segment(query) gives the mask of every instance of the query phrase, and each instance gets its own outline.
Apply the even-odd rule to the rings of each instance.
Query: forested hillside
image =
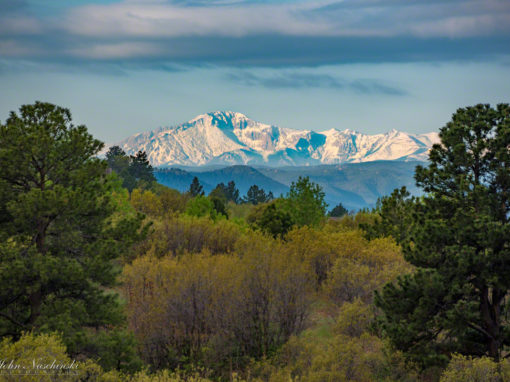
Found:
[[[281,197],[258,183],[241,189],[234,183],[211,177],[207,186],[196,177],[188,178],[185,192],[157,183],[144,151],[130,156],[118,147],[110,148],[104,160],[96,156],[103,146],[82,125],[74,126],[69,110],[39,101],[14,112],[0,128],[0,353],[5,362],[19,367],[1,366],[0,380],[52,381],[56,380],[150,382],[177,381],[510,381],[508,302],[510,286],[510,106],[479,105],[459,110],[440,132],[442,143],[433,147],[429,163],[417,167],[415,177],[423,196],[413,197],[404,186],[379,199],[374,209],[349,215],[342,204],[327,206],[325,191],[312,176],[296,176]]]
[[[364,163],[348,163],[340,165],[299,166],[277,167],[265,167],[233,166],[219,169],[189,168],[180,169],[176,168],[165,169],[157,168],[154,173],[159,183],[185,192],[194,176],[200,180],[207,192],[211,191],[218,182],[225,182],[234,181],[242,193],[246,192],[251,185],[256,184],[277,196],[288,193],[290,184],[300,176],[306,176],[322,187],[326,194],[325,199],[330,206],[334,206],[340,202],[350,210],[355,211],[365,208],[373,208],[380,197],[388,195],[396,188],[404,186],[414,195],[420,195],[421,191],[416,187],[414,179],[414,171],[417,165],[422,165],[424,162],[384,161],[376,161]]]

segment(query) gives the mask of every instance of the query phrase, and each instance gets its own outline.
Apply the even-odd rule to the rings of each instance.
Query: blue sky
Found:
[[[134,133],[183,122],[203,113],[215,110],[234,110],[260,121],[301,129],[325,130],[330,128],[351,129],[367,133],[384,132],[393,128],[415,133],[439,130],[457,108],[480,103],[510,102],[510,2],[506,0],[315,0],[311,1],[273,0],[126,0],[120,1],[62,0],[0,0],[0,120],[4,121],[10,110],[16,110],[21,104],[44,100],[70,108],[76,122],[85,123],[95,136],[108,142],[114,142]]]

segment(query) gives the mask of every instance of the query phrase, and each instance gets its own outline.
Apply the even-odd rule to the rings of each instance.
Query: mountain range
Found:
[[[204,114],[178,126],[164,127],[148,132],[136,134],[116,144],[128,154],[133,154],[141,150],[146,152],[151,163],[154,167],[219,165],[223,166],[240,165],[279,167],[284,166],[305,166],[327,164],[356,163],[382,160],[415,161],[425,161],[432,144],[439,142],[438,134],[434,132],[423,134],[413,134],[392,130],[384,134],[369,135],[350,130],[332,129],[320,132],[279,127],[255,121],[240,113],[227,111]]]

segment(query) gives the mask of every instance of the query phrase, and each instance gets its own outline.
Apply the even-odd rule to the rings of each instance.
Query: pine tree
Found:
[[[18,114],[12,112],[4,125],[0,125],[0,285],[0,336],[19,337],[24,330],[61,331],[71,352],[76,352],[87,343],[87,329],[122,324],[123,318],[117,296],[104,290],[115,285],[117,270],[112,263],[136,237],[141,224],[141,217],[127,218],[117,215],[115,225],[111,219],[117,208],[111,199],[112,185],[106,176],[106,162],[95,157],[103,144],[88,133],[86,127],[73,125],[69,110],[48,103],[36,102],[35,104],[22,106]]]
[[[200,183],[197,177],[195,176],[193,179],[191,184],[190,185],[188,193],[193,197],[199,196],[203,196],[204,194],[203,187]]]
[[[409,232],[412,222],[412,214],[415,209],[416,199],[407,191],[406,186],[393,191],[391,195],[380,198],[377,202],[376,208],[372,211],[375,216],[375,220],[370,224],[361,224],[360,226],[365,232],[365,236],[369,239],[373,239],[378,237],[391,236],[400,244],[409,236]]]
[[[129,156],[118,146],[111,146],[106,155],[106,159],[109,168],[113,170],[122,180],[122,185],[130,191],[137,187],[146,188],[150,188],[153,182],[157,182],[153,173],[153,169],[148,159],[147,154],[143,151],[139,151],[135,156]]]
[[[348,214],[348,210],[340,203],[332,209],[329,213],[329,216],[332,217],[341,217],[347,214]]]
[[[453,352],[474,356],[487,355],[497,360],[510,349],[510,326],[507,318],[509,311],[510,265],[510,108],[506,103],[493,108],[486,104],[457,110],[452,119],[440,132],[441,144],[434,145],[430,153],[430,164],[426,167],[418,166],[415,175],[417,185],[423,189],[425,196],[413,202],[412,214],[406,223],[409,227],[407,237],[402,243],[405,259],[418,268],[415,273],[400,278],[397,284],[388,284],[375,300],[376,305],[382,309],[381,328],[395,346],[424,367],[445,364]]]
[[[227,186],[226,189],[226,196],[228,201],[232,201],[237,204],[239,203],[240,199],[240,194],[238,189],[237,189],[234,181],[230,181]]]
[[[252,185],[248,190],[246,195],[244,198],[244,202],[246,203],[250,203],[254,205],[267,202],[269,200],[264,189],[260,188],[256,185]]]
[[[209,194],[210,198],[211,197],[219,198],[224,200],[224,202],[227,202],[228,198],[228,194],[227,185],[226,187],[224,183],[219,183]]]
[[[130,173],[137,181],[143,181],[148,183],[155,182],[156,180],[153,174],[153,169],[148,159],[146,152],[140,150],[135,156],[131,156]]]

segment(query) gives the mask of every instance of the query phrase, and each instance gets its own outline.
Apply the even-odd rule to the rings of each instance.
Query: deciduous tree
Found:
[[[292,182],[287,198],[288,209],[297,225],[299,226],[308,225],[314,226],[319,224],[325,216],[327,205],[324,199],[325,195],[320,185],[310,181],[309,177],[299,177],[297,182]]]

